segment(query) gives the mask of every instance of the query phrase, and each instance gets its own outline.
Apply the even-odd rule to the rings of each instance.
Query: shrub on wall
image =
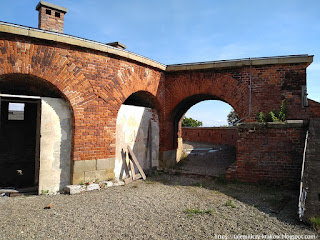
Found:
[[[282,122],[286,120],[288,110],[287,105],[285,100],[282,100],[280,107],[280,110],[275,109],[267,114],[260,112],[257,114],[256,118],[258,122]]]

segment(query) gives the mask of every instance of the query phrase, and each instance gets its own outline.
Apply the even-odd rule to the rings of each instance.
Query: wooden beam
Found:
[[[131,158],[137,167],[143,179],[145,180],[146,178],[145,174],[139,163],[136,158],[134,154],[129,145],[127,147],[129,154],[130,157],[131,155]]]

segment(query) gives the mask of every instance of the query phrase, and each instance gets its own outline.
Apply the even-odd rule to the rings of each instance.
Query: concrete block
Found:
[[[83,160],[81,161],[74,161],[74,170],[75,174],[77,172],[83,172],[92,171],[96,170],[96,160]]]
[[[108,180],[112,180],[115,179],[115,174],[113,170],[114,169],[108,169],[110,170],[106,170],[106,178],[104,179]]]
[[[84,172],[77,172],[79,173],[74,172],[73,175],[72,180],[72,184],[78,184],[85,183],[84,178]]]
[[[83,185],[68,185],[64,187],[64,192],[71,195],[80,193],[86,190],[86,187]]]
[[[113,186],[113,182],[111,181],[102,181],[103,185],[104,183],[106,187],[112,187]]]
[[[115,181],[113,184],[113,186],[123,186],[126,184],[122,181]]]
[[[99,184],[97,184],[93,183],[93,184],[88,185],[86,188],[87,191],[98,190],[100,190],[100,188]]]
[[[110,169],[114,169],[115,165],[115,158],[108,158],[104,159],[97,159],[97,170],[103,170]]]
[[[94,171],[86,171],[84,174],[84,178],[85,182],[94,181],[100,181],[109,179],[108,176],[107,171],[105,170],[96,170]]]

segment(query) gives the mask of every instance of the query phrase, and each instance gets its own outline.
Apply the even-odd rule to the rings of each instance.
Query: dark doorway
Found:
[[[0,187],[8,187],[21,188],[37,186],[38,182],[39,160],[39,137],[40,116],[39,112],[40,106],[40,101],[35,99],[24,99],[14,98],[1,98],[1,114],[0,137]]]

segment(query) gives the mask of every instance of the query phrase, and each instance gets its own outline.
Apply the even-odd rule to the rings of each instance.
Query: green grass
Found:
[[[313,228],[320,233],[320,217],[311,217],[310,220],[310,222]]]
[[[226,204],[225,202],[225,206],[232,207],[232,208],[236,208],[236,204],[235,206],[233,202],[231,201],[233,200],[228,199],[230,200],[227,200]]]
[[[190,209],[186,209],[184,212],[188,214],[188,217],[191,217],[198,214],[211,214],[215,211],[212,209],[205,210],[201,210],[198,208],[192,208]]]

